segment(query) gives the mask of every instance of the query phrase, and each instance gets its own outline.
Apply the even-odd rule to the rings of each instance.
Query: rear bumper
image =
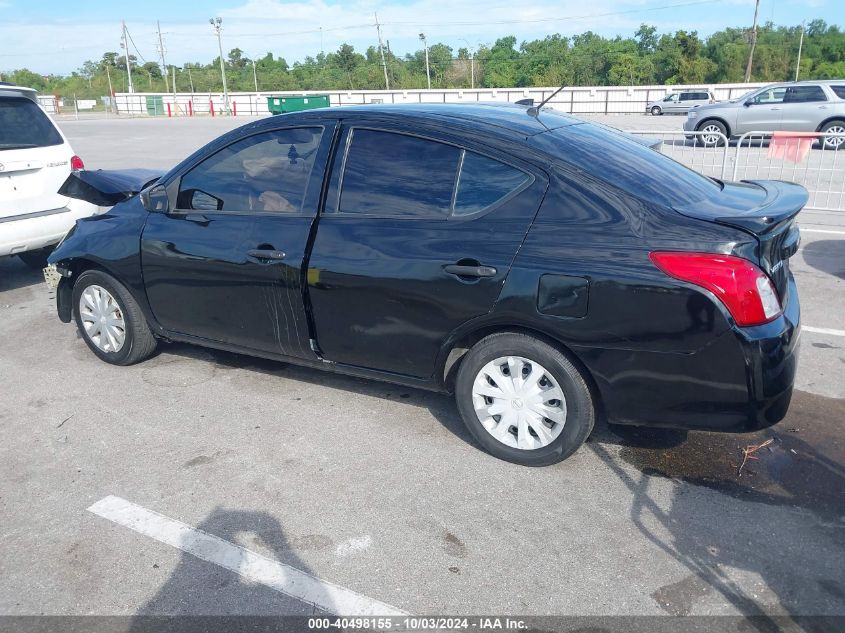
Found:
[[[794,280],[791,275],[783,315],[765,325],[748,328],[732,328],[695,353],[689,354],[612,350],[585,350],[579,356],[595,378],[609,422],[618,424],[731,432],[749,432],[773,425],[785,417],[790,402],[797,366],[800,337],[800,305]]]
[[[71,228],[78,219],[91,216],[100,213],[106,209],[81,200],[69,199],[66,207],[17,217],[3,218],[0,227],[0,256],[13,255],[23,252],[35,250],[57,244]]]

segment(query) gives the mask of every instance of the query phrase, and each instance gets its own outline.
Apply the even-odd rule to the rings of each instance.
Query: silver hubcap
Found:
[[[122,311],[114,297],[105,289],[96,285],[90,285],[82,292],[79,302],[79,312],[86,336],[102,351],[114,353],[120,351],[124,344],[126,327]]]
[[[473,405],[477,416],[483,427],[497,440],[508,446],[525,450],[534,450],[548,445],[559,436],[565,424],[567,412],[565,398],[562,390],[552,375],[538,363],[522,357],[510,356],[495,359],[484,366],[477,374],[472,389]]]
[[[826,137],[825,142],[828,146],[833,147],[838,147],[845,141],[845,137],[840,137]],[[831,127],[827,129],[827,133],[832,134],[845,134],[845,127],[837,125]]]
[[[721,130],[717,126],[713,125],[706,125],[701,131],[705,133],[702,137],[704,143],[708,145],[712,144],[716,144],[720,141]]]

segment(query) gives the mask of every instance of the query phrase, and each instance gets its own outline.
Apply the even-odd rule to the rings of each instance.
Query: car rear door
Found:
[[[440,348],[452,332],[468,321],[488,313],[493,307],[512,263],[546,191],[548,179],[542,170],[495,150],[465,144],[437,130],[417,129],[414,134],[395,129],[389,124],[373,120],[344,129],[341,148],[335,160],[325,210],[321,216],[308,267],[308,287],[318,347],[326,360],[415,377],[431,377]]]
[[[310,231],[318,208],[326,162],[334,131],[334,122],[328,127],[314,125],[265,131],[239,139],[196,164],[167,187],[176,191],[170,213],[151,213],[142,235],[141,252],[144,281],[151,310],[160,324],[168,331],[251,350],[294,357],[313,358],[303,299],[301,272]]]
[[[787,88],[784,97],[781,124],[781,129],[791,131],[814,132],[822,121],[828,116],[829,106],[828,99],[821,85],[795,85]]]

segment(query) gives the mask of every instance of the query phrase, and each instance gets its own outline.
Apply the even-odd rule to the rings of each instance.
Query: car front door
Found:
[[[791,131],[814,132],[822,121],[828,116],[829,106],[827,96],[820,85],[796,85],[787,88],[783,102],[783,114],[781,124],[781,129]]]
[[[346,129],[334,166],[325,209],[320,218],[307,275],[318,347],[326,360],[419,378],[431,377],[438,354],[451,333],[470,320],[488,313],[495,303],[517,251],[524,238],[548,186],[545,172],[493,150],[466,147],[434,130],[411,134],[391,129],[389,125],[375,122]]]
[[[663,108],[664,112],[677,112],[679,108],[679,93],[675,93],[670,95],[665,99]]]
[[[172,199],[170,213],[150,213],[143,233],[141,248],[143,275],[150,307],[157,321],[170,332],[267,353],[312,359],[301,282],[302,265],[311,227],[319,204],[320,194],[334,123],[330,129],[319,126],[270,130],[239,139],[196,164],[168,186]]]
[[[785,87],[768,88],[747,100],[737,114],[737,124],[733,133],[737,135],[752,131],[774,131],[780,129],[783,112],[783,102],[786,91]]]

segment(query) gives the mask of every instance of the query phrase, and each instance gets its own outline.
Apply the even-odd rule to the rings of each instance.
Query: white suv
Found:
[[[0,83],[0,256],[17,255],[30,266],[39,268],[45,265],[47,255],[79,218],[97,214],[102,209],[90,203],[59,195],[59,190],[72,171],[84,169],[82,161],[73,151],[65,137],[38,103],[35,90]]]

